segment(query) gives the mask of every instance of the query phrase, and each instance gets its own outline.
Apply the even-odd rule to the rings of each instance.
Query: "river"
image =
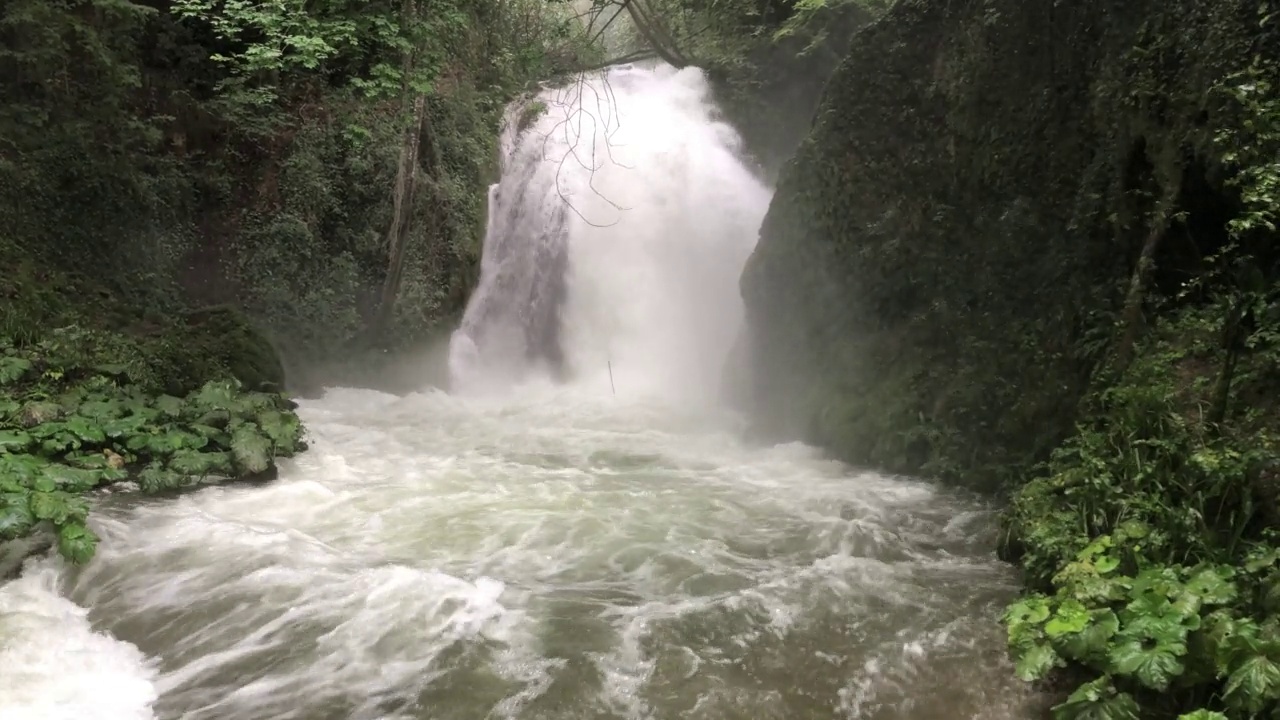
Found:
[[[101,501],[92,520],[103,541],[91,565],[73,570],[52,556],[30,562],[21,578],[0,589],[0,718],[7,720],[468,720],[499,718],[577,720],[830,718],[1011,720],[1032,717],[1036,698],[1013,677],[997,617],[1018,586],[1015,571],[995,558],[995,511],[983,501],[918,481],[850,469],[801,444],[766,444],[744,440],[743,421],[720,402],[720,375],[743,320],[735,283],[771,194],[742,161],[735,133],[717,119],[704,78],[695,70],[621,67],[591,82],[544,92],[545,115],[513,126],[504,143],[504,179],[493,189],[482,279],[451,348],[452,385],[399,396],[338,387],[300,404],[313,448],[283,465],[279,480],[265,485],[210,487],[164,500],[117,493]]]

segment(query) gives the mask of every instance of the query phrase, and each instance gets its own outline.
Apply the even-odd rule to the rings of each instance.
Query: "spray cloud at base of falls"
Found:
[[[716,393],[723,363],[744,322],[737,278],[752,248],[771,193],[742,160],[737,132],[716,117],[707,80],[700,69],[623,66],[583,76],[563,87],[543,90],[532,103],[511,109],[503,145],[504,176],[492,190],[480,281],[451,344],[450,365],[455,390],[481,389],[547,373],[608,391],[610,367],[619,393],[661,393],[688,399]]]

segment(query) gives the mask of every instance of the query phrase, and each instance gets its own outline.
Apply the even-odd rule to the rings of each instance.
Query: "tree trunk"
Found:
[[[691,64],[683,55],[676,46],[674,40],[661,24],[660,20],[654,17],[649,9],[645,8],[640,0],[627,0],[625,6],[633,22],[637,29],[657,55],[666,62],[677,68],[683,68]]]
[[[411,124],[405,129],[393,195],[393,218],[387,235],[388,255],[388,267],[381,294],[378,312],[374,326],[374,337],[380,340],[385,338],[392,317],[402,278],[407,240],[412,227],[414,203],[417,187],[417,174],[420,143],[426,114],[426,96],[418,95],[413,99]]]
[[[1122,333],[1116,356],[1116,372],[1123,373],[1131,362],[1142,322],[1142,305],[1145,298],[1147,285],[1154,265],[1154,258],[1160,244],[1166,233],[1168,224],[1166,211],[1157,211],[1156,219],[1145,241],[1132,275],[1121,318]]]

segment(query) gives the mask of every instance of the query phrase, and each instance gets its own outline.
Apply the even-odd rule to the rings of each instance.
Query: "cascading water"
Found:
[[[771,195],[740,159],[737,132],[715,119],[705,78],[699,70],[625,66],[543,92],[526,111],[540,114],[523,132],[519,115],[509,122],[519,136],[508,139],[504,177],[493,192],[481,280],[452,344],[451,366],[460,389],[506,380],[523,371],[545,369],[546,362],[582,383],[609,383],[605,375],[612,366],[620,391],[692,398],[717,388],[722,363],[744,320],[736,284]]]
[[[620,68],[541,97],[548,111],[522,133],[514,111],[503,179],[494,190],[482,280],[451,348],[455,392],[428,390],[403,397],[339,387],[301,405],[313,445],[269,485],[213,487],[164,500],[111,495],[94,511],[100,553],[86,568],[70,569],[53,557],[31,562],[19,580],[0,588],[0,718],[7,720],[473,720],[499,718],[574,720],[829,718],[1026,718],[1038,700],[1013,680],[996,617],[1017,586],[1013,571],[992,557],[995,530],[990,507],[919,482],[852,471],[801,445],[757,447],[744,443],[715,400],[716,381],[742,318],[735,283],[770,195],[737,158],[733,131],[715,120],[700,73],[663,68]]]

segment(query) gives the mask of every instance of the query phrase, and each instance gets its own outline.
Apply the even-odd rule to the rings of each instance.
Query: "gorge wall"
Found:
[[[848,461],[990,487],[1015,478],[1067,437],[1092,373],[1112,351],[1128,285],[1146,239],[1160,236],[1151,288],[1171,294],[1228,241],[1226,223],[1242,209],[1216,137],[1243,122],[1219,90],[1226,78],[1262,57],[1277,57],[1280,37],[1258,1],[1227,1],[1023,3],[1010,0],[904,0],[854,38],[850,53],[828,83],[812,132],[786,167],[742,283],[751,323],[752,402],[766,432],[814,441]]]

